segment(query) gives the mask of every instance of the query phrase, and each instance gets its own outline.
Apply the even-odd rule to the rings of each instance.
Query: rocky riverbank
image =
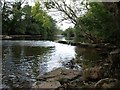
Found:
[[[35,90],[44,89],[51,89],[64,90],[68,89],[68,90],[72,88],[81,89],[89,89],[87,88],[96,89],[101,89],[99,90],[106,89],[116,89],[120,88],[120,66],[120,50],[118,49],[115,50],[109,53],[107,58],[103,60],[97,61],[99,62],[94,65],[96,66],[84,68],[80,70],[76,70],[63,68],[59,68],[50,72],[46,73],[45,75],[41,75],[37,77],[37,83],[36,81],[33,85],[33,88],[35,88]]]
[[[55,70],[53,70],[53,71],[41,76],[38,76],[38,81],[33,84],[33,88],[36,90],[43,89],[54,89],[61,90],[75,88],[79,89],[82,88],[80,89],[87,88],[85,89],[90,88],[95,88],[93,89],[98,88],[104,89],[108,88],[106,89],[115,88],[120,88],[119,85],[120,87],[120,81],[118,79],[112,78],[102,78],[101,75],[99,77],[99,74],[102,74],[99,70],[96,69],[98,68],[85,69],[82,74],[81,71],[77,70],[67,69],[63,68],[59,68]]]

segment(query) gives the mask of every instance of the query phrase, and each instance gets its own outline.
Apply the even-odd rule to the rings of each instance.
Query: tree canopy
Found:
[[[3,22],[2,26],[3,34],[9,34],[7,35],[16,34],[32,34],[37,35],[35,34],[44,35],[51,35],[49,36],[55,35],[56,31],[58,31],[57,26],[56,28],[56,23],[51,16],[48,15],[47,11],[49,11],[51,9],[56,9],[56,10],[61,12],[62,18],[61,20],[68,20],[72,22],[75,26],[74,28],[69,28],[63,33],[65,34],[66,33],[71,34],[68,36],[75,36],[79,38],[83,37],[87,39],[91,42],[93,43],[97,43],[108,42],[115,43],[120,41],[120,29],[119,25],[120,21],[120,2],[116,3],[97,3],[91,2],[93,3],[88,2],[85,0],[71,0],[69,4],[67,1],[68,0],[48,0],[46,1],[42,0],[35,2],[35,5],[33,6],[29,6],[28,4],[22,5],[23,3],[21,0],[20,1],[10,2],[2,2],[3,6],[2,9],[2,22]]]
[[[49,2],[45,2],[45,5],[47,9],[51,9],[52,8],[56,9],[61,12],[64,13],[63,18],[64,20],[69,19],[67,20],[71,20],[72,23],[75,24],[74,31],[76,34],[75,36],[82,36],[89,40],[89,41],[93,43],[110,42],[112,43],[118,41],[116,40],[120,40],[119,35],[120,37],[119,29],[118,31],[119,25],[118,26],[119,21],[119,7],[119,2],[117,3],[113,3],[112,7],[114,8],[112,12],[110,11],[112,10],[107,9],[107,7],[111,7],[108,2],[108,6],[105,6],[105,4],[101,2],[102,3],[88,2],[84,0],[81,1],[77,0],[71,0],[72,4],[68,4],[66,0],[58,0],[60,1],[53,0],[47,1]],[[116,7],[116,11],[115,9]],[[116,19],[117,17],[118,19]],[[68,32],[69,34],[69,31]]]
[[[42,8],[40,3],[36,1],[34,6],[31,6],[27,4],[26,3],[23,7],[22,5],[22,1],[20,2],[14,1],[16,2],[9,2],[5,1],[7,2],[3,2],[2,13],[2,18],[3,16],[2,20],[3,24],[2,25],[3,34],[13,35],[15,34],[19,35],[20,34],[32,34],[37,35],[35,34],[44,35],[54,35],[56,33],[57,29],[55,21],[52,18],[52,17],[47,14],[45,10],[42,9],[44,8]]]

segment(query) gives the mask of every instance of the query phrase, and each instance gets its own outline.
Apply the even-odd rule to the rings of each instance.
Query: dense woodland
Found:
[[[120,19],[119,11],[120,13],[119,9],[120,9],[118,4],[120,3],[90,3],[89,5],[90,7],[85,15],[81,16],[77,18],[77,22],[74,28],[71,28],[71,27],[67,29],[67,30],[63,32],[63,35],[69,36],[74,37],[72,36],[79,38],[77,37],[81,38],[85,37],[87,39],[91,41],[89,42],[95,43],[108,42],[116,44],[120,44],[118,43],[120,39],[120,35],[119,30],[120,32],[119,25],[120,27],[119,21],[120,23],[119,17]],[[82,28],[80,28],[80,23],[82,26]],[[105,5],[106,4],[108,5]]]
[[[65,61],[63,62],[64,66],[70,68],[68,69],[62,70],[62,68],[54,70],[52,75],[50,75],[51,72],[39,77],[35,78],[37,80],[33,86],[36,85],[35,88],[41,87],[39,85],[46,87],[50,86],[62,89],[63,90],[74,88],[96,88],[100,90],[105,89],[109,90],[111,88],[120,88],[120,2],[88,2],[85,0],[70,0],[69,4],[64,0],[36,0],[35,5],[31,6],[24,0],[14,0],[9,2],[6,0],[0,1],[2,15],[2,32],[3,36],[8,37],[7,39],[11,39],[12,37],[17,36],[27,36],[33,37],[30,35],[37,35],[42,37],[38,38],[41,40],[43,36],[54,36],[60,34],[65,36],[69,38],[69,40],[64,41],[64,39],[61,41],[56,41],[58,44],[62,42],[61,47],[65,44],[70,44],[75,46],[75,58],[73,58],[67,62]],[[57,51],[57,46],[50,47],[50,53],[48,48],[30,46],[28,49],[25,45],[19,47],[21,48],[15,46],[15,50],[16,50],[15,54],[21,57],[22,62],[27,60],[31,61],[33,58],[33,64],[38,67],[38,61],[43,62],[44,61],[40,61],[43,48],[43,52],[48,51],[47,55],[52,56],[51,52]],[[67,20],[74,24],[74,27],[70,27],[64,31],[60,30],[57,25],[59,21],[55,21],[48,13],[51,12],[59,12],[57,16],[61,15],[59,22]],[[14,54],[6,54],[8,51],[12,53],[13,46],[11,46],[6,48],[3,52],[7,57]],[[32,57],[23,58],[25,52],[29,53],[30,55],[33,54]],[[59,50],[66,53],[66,47],[62,49],[58,46]],[[47,59],[46,58],[49,58],[48,62],[52,59],[44,55],[46,63]],[[77,68],[78,66],[82,68],[80,72]],[[37,73],[38,73],[40,69],[35,68]],[[73,69],[78,70],[77,73],[75,73]],[[57,53],[58,56],[62,56],[62,54]],[[68,50],[68,53],[74,51]],[[61,57],[59,63],[62,62]],[[57,87],[56,81],[59,85]],[[30,69],[34,69],[34,65],[33,67]],[[28,76],[29,78],[29,74],[25,74]],[[35,55],[38,56],[36,59]],[[44,42],[39,42],[40,44]],[[3,49],[5,47],[3,44]],[[13,71],[12,69],[8,71]],[[42,64],[45,65],[47,66],[47,64]],[[65,58],[66,60],[69,58]],[[72,40],[75,39],[76,41]],[[9,41],[4,40],[7,42]],[[34,41],[31,42],[35,43]],[[18,54],[21,53],[21,55]],[[18,82],[20,81],[15,81]],[[21,83],[24,84],[26,83]],[[10,34],[10,38],[9,37]]]
[[[56,9],[64,14],[62,20],[69,20],[75,25],[72,29],[71,27],[64,31],[63,32],[62,34],[70,37],[83,38],[87,39],[90,43],[97,43],[108,42],[112,43],[117,44],[119,45],[120,37],[120,3],[115,3],[111,2],[107,3],[98,3],[84,2],[84,0],[80,2],[74,1],[73,3],[74,7],[70,5],[67,5],[65,1],[64,0],[62,1],[57,2],[56,0],[52,0],[47,2],[42,2],[42,0],[38,2],[37,3],[36,1],[34,6],[30,6],[28,3],[24,3],[24,1],[20,0],[21,1],[10,2],[6,2],[8,1],[0,2],[3,4],[2,9],[2,30],[3,34],[8,35],[22,35],[20,34],[27,35],[31,34],[38,35],[46,35],[50,36],[55,35],[58,30],[55,20],[53,20],[53,18],[47,14],[47,10],[54,9]]]
[[[55,22],[52,18],[52,17],[48,15],[46,11],[43,10],[39,3],[40,2],[36,2],[34,6],[31,6],[26,3],[24,6],[21,0],[21,2],[6,2],[8,1],[4,2],[2,9],[2,30],[3,34],[8,35],[50,35],[50,36],[55,34],[57,30],[57,28],[55,24]]]

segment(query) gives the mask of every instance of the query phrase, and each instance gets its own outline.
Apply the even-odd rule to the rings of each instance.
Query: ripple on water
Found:
[[[61,44],[49,41],[37,41],[33,40],[29,41],[25,40],[19,40],[21,41],[16,40],[12,41],[13,40],[4,40],[2,44],[3,48],[2,52],[3,52],[4,55],[3,60],[3,73],[6,77],[6,81],[7,80],[11,82],[5,82],[10,84],[7,85],[11,85],[15,82],[17,83],[13,86],[24,85],[23,83],[28,81],[30,82],[34,82],[37,75],[45,73],[50,71],[54,69],[59,67],[63,67],[62,62],[64,62],[73,58],[75,58],[75,47],[73,46]]]

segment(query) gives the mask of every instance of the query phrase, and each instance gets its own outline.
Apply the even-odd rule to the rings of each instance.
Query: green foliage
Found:
[[[109,12],[104,6],[102,3],[90,3],[90,8],[87,13],[83,16],[78,18],[78,23],[79,25],[79,21],[83,21],[82,22],[85,27],[86,31],[90,33],[96,37],[103,40],[108,41],[114,41],[115,39],[116,34],[117,36],[116,22],[114,18],[114,17],[113,13]]]
[[[75,36],[74,31],[75,33],[75,29],[73,28],[69,28],[65,30],[62,34],[68,37],[74,37]]]
[[[55,35],[55,34],[57,30],[57,28],[54,20],[47,14],[45,10],[43,10],[39,2],[36,2],[34,6],[32,6],[32,7],[27,4],[22,7],[20,6],[22,5],[21,2],[14,2],[16,3],[9,2],[5,2],[5,4],[3,6],[2,11],[3,11],[2,15],[3,19],[2,20],[3,24],[2,29],[3,27],[3,34],[34,34],[47,35],[45,36],[50,35]]]

